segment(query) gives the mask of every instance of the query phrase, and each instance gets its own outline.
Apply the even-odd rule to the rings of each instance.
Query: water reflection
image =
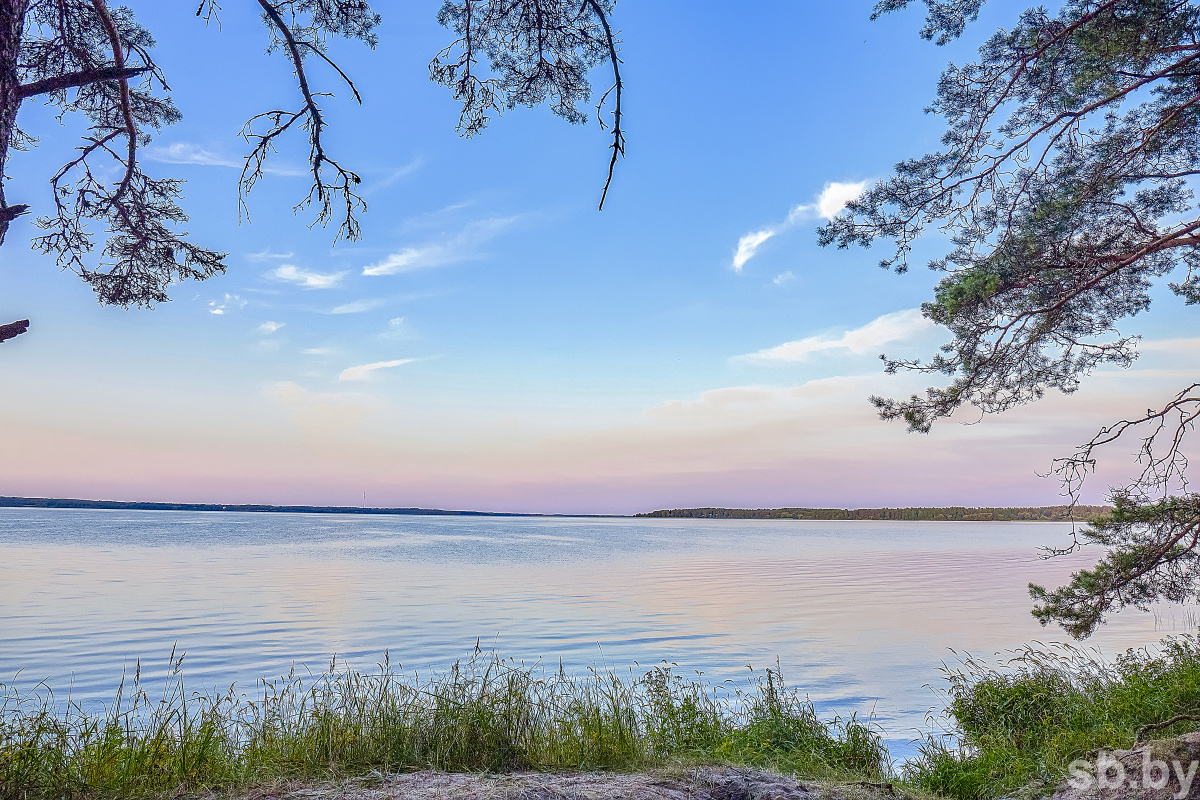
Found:
[[[0,679],[28,686],[42,679],[82,700],[108,700],[124,668],[141,658],[151,674],[176,644],[188,653],[184,668],[193,689],[283,674],[295,663],[321,671],[333,654],[364,670],[379,661],[385,649],[407,669],[449,665],[479,639],[520,660],[564,661],[570,669],[601,662],[620,668],[666,659],[716,680],[744,678],[747,668],[781,665],[790,683],[806,690],[821,709],[875,714],[900,752],[935,700],[929,688],[950,648],[986,654],[1035,639],[1062,640],[1057,630],[1040,628],[1028,613],[1027,582],[1058,583],[1092,556],[1042,561],[1035,547],[1063,541],[1070,526],[1047,523],[921,523],[332,516],[0,509]],[[1090,643],[1110,652],[1155,642],[1163,632],[1195,629],[1195,616],[1177,609],[1157,609],[1155,614],[1127,612],[1114,618]]]

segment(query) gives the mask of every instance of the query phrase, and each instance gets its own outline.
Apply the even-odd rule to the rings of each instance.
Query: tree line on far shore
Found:
[[[635,515],[639,517],[729,519],[863,520],[942,521],[1090,521],[1110,513],[1113,509],[1107,506],[1061,505],[1060,506],[1007,508],[929,507],[854,509],[809,508],[745,509],[713,508],[694,508],[661,510]]]

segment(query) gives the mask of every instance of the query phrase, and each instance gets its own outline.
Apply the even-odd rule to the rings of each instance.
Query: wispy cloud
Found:
[[[789,270],[775,277],[772,281],[773,285],[780,286],[797,279],[794,273]]]
[[[317,348],[309,348],[302,350],[303,354],[310,355],[319,355],[317,356],[331,355],[336,351],[330,347],[319,347]]]
[[[1145,351],[1175,351],[1195,353],[1200,351],[1200,338],[1178,338],[1176,339],[1144,340],[1139,343],[1138,349]]]
[[[292,264],[284,264],[274,270],[271,274],[276,279],[297,284],[305,288],[316,289],[326,289],[335,287],[345,276],[347,272],[329,273],[320,273],[302,269]]]
[[[416,360],[411,358],[377,362],[347,368],[340,373],[338,381],[356,381],[367,380],[375,371],[392,368],[406,364]]]
[[[391,171],[382,179],[369,185],[363,192],[370,193],[389,187],[408,175],[416,171],[424,164],[421,158],[415,158],[407,164]]]
[[[315,435],[328,436],[352,430],[363,422],[373,404],[373,399],[366,395],[350,392],[313,392],[292,382],[269,383],[262,387],[264,394],[291,412],[294,423]]]
[[[861,327],[846,331],[839,336],[814,336],[789,342],[753,353],[736,357],[737,359],[765,365],[802,362],[816,353],[833,350],[846,350],[859,355],[872,353],[887,343],[909,339],[934,327],[934,323],[921,315],[920,309],[910,309],[881,316]]]
[[[476,206],[474,199],[450,204],[438,209],[421,213],[408,217],[401,222],[401,230],[411,234],[421,231],[427,231],[437,229],[445,230],[449,222],[457,217],[457,212]]]
[[[391,318],[385,328],[379,332],[378,336],[381,340],[390,341],[406,340],[415,338],[415,333],[407,323],[405,317],[400,316]]]
[[[210,314],[217,315],[223,315],[230,311],[239,310],[246,306],[247,302],[238,296],[232,294],[226,293],[222,300],[211,300],[208,304]]]
[[[273,252],[268,248],[264,248],[263,250],[255,253],[246,254],[246,258],[253,262],[262,262],[294,258],[294,252],[280,253]]]
[[[776,226],[746,234],[739,238],[733,258],[733,270],[740,272],[745,263],[756,254],[757,250],[760,246],[779,232],[783,227]]]
[[[831,219],[841,211],[847,203],[859,196],[866,187],[866,182],[828,182],[814,202],[793,207],[783,222],[748,233],[739,238],[732,261],[732,268],[739,273],[747,261],[754,257],[760,247],[771,238],[802,222],[819,218],[824,219]]]
[[[362,275],[370,276],[387,275],[411,271],[425,267],[437,266],[446,263],[446,248],[443,244],[424,247],[407,247],[397,252],[391,254],[383,260],[375,264],[364,267]]]
[[[379,276],[403,273],[465,261],[479,256],[479,248],[488,241],[519,220],[519,216],[506,217],[493,217],[469,223],[453,236],[441,241],[415,246],[408,246],[390,254],[382,260],[363,268],[362,274],[368,276]]]
[[[145,152],[148,159],[162,163],[231,167],[241,167],[241,161],[235,158],[215,153],[193,143],[181,142],[176,142],[165,145],[153,145],[147,148]]]
[[[274,333],[284,327],[286,323],[271,321],[267,321],[258,326],[257,331],[265,335],[269,335]]]
[[[197,144],[186,142],[177,142],[164,145],[153,145],[145,149],[145,156],[150,160],[162,163],[241,168],[245,162],[240,158],[213,152]],[[264,173],[279,176],[299,176],[309,174],[309,169],[296,165],[268,165],[263,168]]]
[[[256,345],[254,349],[263,352],[274,352],[280,350],[284,344],[283,340],[276,338],[261,339]]]
[[[330,313],[335,314],[347,314],[360,313],[378,308],[388,304],[388,300],[384,298],[366,298],[337,306],[332,309]]]

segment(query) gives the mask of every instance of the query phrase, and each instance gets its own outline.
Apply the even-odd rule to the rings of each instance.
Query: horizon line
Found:
[[[629,514],[562,513],[462,510],[410,507],[343,506],[293,504],[285,505],[242,503],[190,503],[155,501],[98,500],[94,499],[0,496],[0,508],[39,508],[168,511],[268,513],[364,514],[381,515],[535,517],[560,518],[730,518],[729,514],[746,514],[789,513],[788,517],[759,517],[797,520],[797,512],[854,514],[866,512],[991,512],[1018,511],[1035,512],[1064,511],[1069,515],[1067,520],[1052,520],[1042,517],[1045,521],[1071,521],[1074,517],[1072,511],[1077,510],[1090,517],[1112,508],[1105,505],[1066,504],[1051,506],[884,506],[856,508],[783,506],[770,508],[736,508],[708,506],[663,509]],[[940,520],[918,518],[912,521],[945,521],[944,517]],[[1011,521],[993,520],[962,520],[964,521]],[[836,517],[820,521],[839,521]],[[713,517],[720,512],[723,517]]]

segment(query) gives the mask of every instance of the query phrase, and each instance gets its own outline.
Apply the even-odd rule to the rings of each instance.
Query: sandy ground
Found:
[[[630,774],[596,772],[475,774],[428,772],[374,774],[366,778],[320,784],[288,784],[257,788],[244,796],[247,800],[454,800],[886,800],[904,800],[887,784],[828,784],[804,781],[763,771],[734,768],[701,768],[691,770]]]

